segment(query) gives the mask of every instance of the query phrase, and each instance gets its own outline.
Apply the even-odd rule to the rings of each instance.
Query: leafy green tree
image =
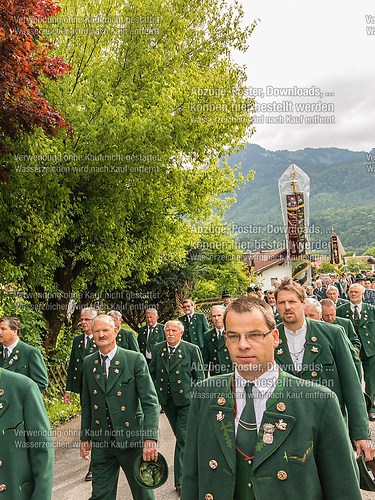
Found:
[[[366,271],[371,269],[371,265],[365,262],[361,259],[359,259],[355,257],[349,257],[346,262],[346,266],[348,271],[354,273],[358,273],[362,271]]]
[[[48,23],[44,33],[54,39],[57,51],[72,67],[71,73],[62,81],[47,89],[46,96],[64,115],[73,128],[72,136],[59,133],[52,140],[39,130],[32,136],[22,136],[14,144],[17,154],[3,158],[9,172],[9,182],[0,185],[0,283],[17,282],[34,308],[41,311],[46,322],[43,341],[47,351],[55,346],[61,328],[69,319],[69,307],[95,302],[95,294],[105,297],[105,291],[119,289],[128,277],[143,283],[165,266],[178,266],[200,238],[193,228],[211,216],[214,210],[220,217],[235,199],[234,190],[245,181],[240,171],[220,162],[221,158],[242,146],[251,131],[253,104],[246,91],[244,70],[231,60],[231,49],[245,51],[253,26],[247,29],[241,25],[243,16],[241,7],[235,2],[230,5],[220,0],[167,1],[151,0],[84,2],[80,0],[65,0],[55,24]]]

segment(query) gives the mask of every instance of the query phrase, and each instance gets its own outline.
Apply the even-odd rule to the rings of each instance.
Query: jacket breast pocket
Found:
[[[295,449],[287,451],[285,457],[288,462],[295,463],[302,466],[306,464],[307,460],[308,461],[313,449],[313,444],[311,441],[306,447],[305,449],[301,448],[299,449]]]

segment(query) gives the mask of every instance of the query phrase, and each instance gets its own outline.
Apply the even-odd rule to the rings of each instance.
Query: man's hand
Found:
[[[365,457],[365,461],[372,461],[375,455],[375,448],[371,447],[371,442],[368,440],[357,440],[356,443],[356,457],[357,459],[360,455],[362,449],[363,450]]]
[[[70,391],[66,391],[64,395],[64,403],[66,404],[70,404],[71,400],[71,393]]]
[[[156,445],[158,443],[154,440],[146,440],[144,441],[143,454],[143,460],[146,461],[156,461],[158,457],[158,453]]]
[[[80,457],[88,461],[91,450],[91,441],[82,441],[80,447]]]

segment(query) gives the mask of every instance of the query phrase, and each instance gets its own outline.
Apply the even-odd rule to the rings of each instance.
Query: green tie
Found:
[[[360,321],[358,307],[356,304],[354,307],[354,323],[356,332],[358,335],[359,327],[359,323]]]
[[[257,426],[254,405],[252,390],[254,385],[253,383],[248,383],[245,385],[246,399],[246,404],[241,414],[237,430],[237,447],[242,454],[249,458],[254,457],[255,446],[257,438]]]
[[[9,351],[7,347],[5,347],[4,350],[4,360],[5,362],[8,358],[9,356]]]
[[[90,338],[88,337],[86,338],[85,339],[86,343],[84,353],[85,358],[90,352],[90,349],[91,345]]]
[[[149,327],[148,335],[147,336],[146,347],[147,351],[151,352],[151,337],[153,330],[153,328]]]

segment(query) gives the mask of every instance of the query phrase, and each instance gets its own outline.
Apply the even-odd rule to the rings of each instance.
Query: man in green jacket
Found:
[[[158,322],[158,311],[154,308],[150,308],[146,310],[145,317],[146,325],[142,326],[139,331],[138,338],[138,343],[140,352],[144,355],[148,364],[151,362],[152,356],[152,349],[155,344],[164,340],[164,325]]]
[[[202,351],[204,343],[203,337],[205,332],[209,331],[209,325],[206,317],[204,313],[196,313],[194,310],[194,302],[190,299],[185,299],[183,302],[183,308],[186,315],[179,317],[179,321],[181,321],[184,327],[183,340],[190,342],[198,346]]]
[[[116,337],[116,341],[117,345],[125,349],[131,350],[139,353],[139,349],[136,337],[132,331],[122,328],[122,315],[120,311],[113,310],[107,313],[111,316],[115,323],[117,333]]]
[[[357,455],[363,449],[368,457],[368,440],[370,436],[365,401],[360,383],[347,339],[341,327],[312,319],[306,318],[304,313],[305,301],[305,292],[300,285],[289,278],[285,278],[276,292],[277,308],[283,320],[282,324],[277,325],[279,333],[279,344],[275,352],[275,360],[283,370],[305,380],[310,380],[329,387],[338,397],[343,415],[348,418],[349,434],[352,439],[356,441]]]
[[[92,327],[93,336],[99,351],[85,358],[83,368],[82,412],[81,427],[81,457],[87,459],[92,451],[93,492],[91,497],[109,500],[115,500],[120,466],[125,473],[134,498],[138,500],[154,499],[153,491],[140,486],[135,480],[133,472],[134,461],[138,456],[143,455],[143,460],[148,461],[158,460],[156,444],[158,436],[159,405],[155,389],[144,357],[139,353],[123,349],[116,344],[116,331],[113,319],[107,315],[99,315],[93,320]]]
[[[199,348],[191,343],[181,340],[183,333],[183,324],[179,321],[168,321],[165,325],[165,341],[155,345],[152,351],[152,360],[149,366],[151,376],[154,382],[159,401],[166,415],[176,437],[176,443],[174,457],[174,474],[175,488],[179,494],[181,490],[183,457],[186,438],[187,423],[190,405],[191,389],[198,380],[204,379],[203,362]]]
[[[83,333],[74,337],[69,361],[68,372],[66,387],[66,391],[64,395],[64,404],[70,404],[71,398],[71,393],[78,393],[80,396],[81,406],[82,404],[82,388],[83,384],[82,379],[82,374],[83,362],[86,356],[98,350],[91,331],[92,320],[97,316],[97,309],[90,307],[81,309],[81,324]],[[91,463],[89,469],[85,477],[85,481],[91,481],[92,479]]]
[[[41,352],[36,348],[27,344],[20,340],[20,323],[18,319],[14,317],[2,317],[0,321],[0,366],[7,370],[22,374],[32,379],[38,386],[41,392],[45,390],[48,384],[48,378],[47,369]]]
[[[356,283],[350,286],[348,294],[350,302],[341,306],[337,310],[337,316],[351,320],[361,342],[361,347],[360,356],[363,368],[365,384],[365,391],[369,396],[373,405],[369,412],[368,416],[371,421],[375,421],[375,307],[363,301],[364,293],[364,287]]]
[[[335,394],[328,389],[307,381],[300,380],[282,371],[274,362],[274,350],[278,345],[278,333],[270,306],[257,298],[242,297],[229,305],[225,313],[226,341],[232,359],[236,367],[235,373],[212,377],[200,383],[192,397],[188,426],[188,439],[185,450],[184,471],[182,487],[182,500],[271,500],[298,500],[305,498],[317,500],[338,499],[361,500],[361,495],[358,482],[358,473],[351,446]]]
[[[234,368],[227,349],[224,337],[224,315],[226,306],[221,305],[217,305],[211,307],[211,320],[214,326],[214,328],[204,334],[204,344],[202,353],[204,364],[204,369],[207,376],[208,372],[212,376],[232,372]]]
[[[0,368],[0,498],[6,500],[50,500],[52,492],[54,457],[54,451],[49,422],[40,392],[36,384],[29,378],[23,375]]]

